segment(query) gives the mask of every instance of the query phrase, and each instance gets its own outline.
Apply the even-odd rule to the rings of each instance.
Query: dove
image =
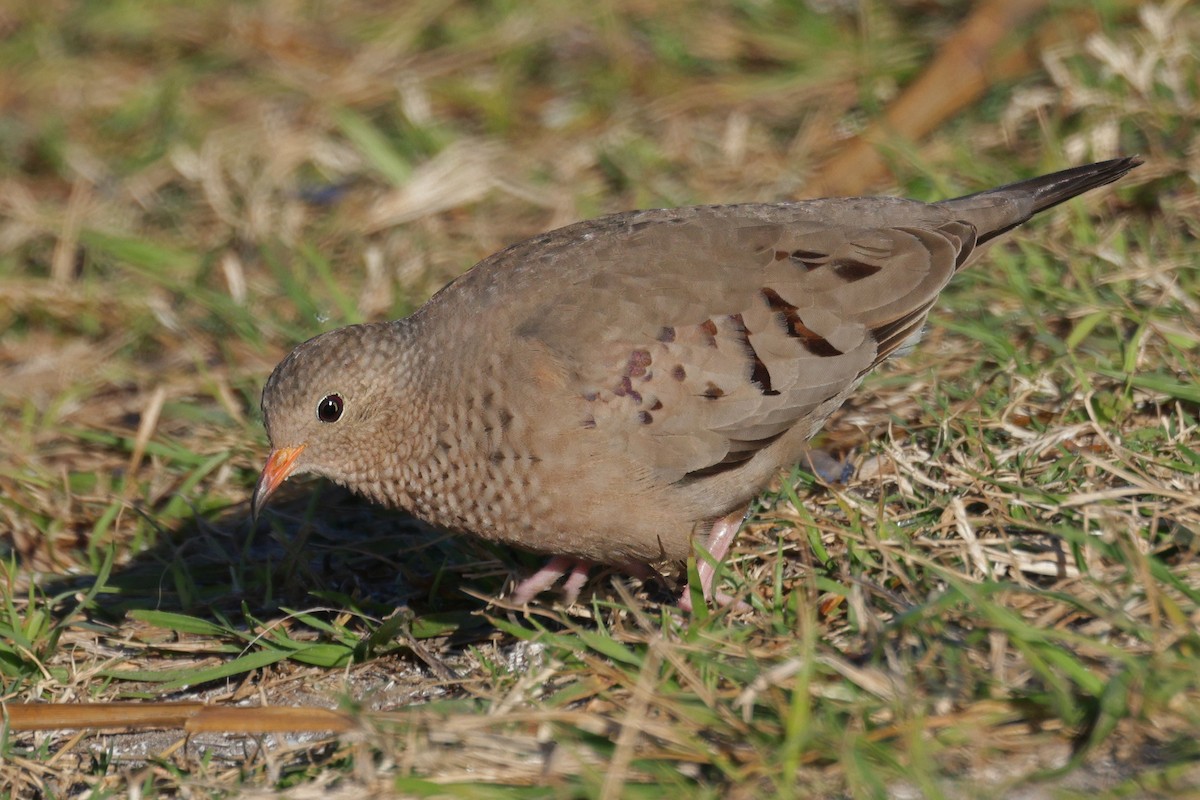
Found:
[[[893,197],[826,198],[794,202],[700,206],[627,212],[584,221],[524,240],[479,262],[405,319],[348,326],[313,337],[288,354],[266,381],[261,406],[271,450],[251,500],[255,518],[285,479],[300,474],[323,476],[385,506],[402,508],[437,527],[549,555],[546,566],[516,585],[510,600],[521,606],[563,580],[567,604],[574,602],[593,565],[606,565],[645,577],[661,562],[682,562],[695,552],[701,593],[707,603],[732,601],[713,587],[714,576],[753,501],[779,471],[801,460],[809,440],[875,367],[917,336],[938,296],[956,273],[976,263],[987,248],[1041,211],[1120,178],[1142,162],[1119,157],[932,204]],[[691,608],[690,586],[679,604]]]

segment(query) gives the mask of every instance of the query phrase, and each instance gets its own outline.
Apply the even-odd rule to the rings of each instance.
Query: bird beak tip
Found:
[[[302,444],[298,446],[272,449],[253,493],[251,501],[252,521],[256,524],[270,497],[295,470],[296,460],[306,446]]]
[[[251,499],[252,525],[257,526],[262,511],[265,506],[266,499],[266,495],[262,493],[256,487]]]

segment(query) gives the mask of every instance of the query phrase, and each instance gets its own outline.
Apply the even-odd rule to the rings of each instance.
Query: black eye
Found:
[[[341,397],[336,394],[331,394],[323,398],[319,403],[317,409],[317,415],[320,421],[328,423],[336,422],[341,417],[344,405]]]

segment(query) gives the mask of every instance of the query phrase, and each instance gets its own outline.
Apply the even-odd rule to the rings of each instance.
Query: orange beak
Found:
[[[293,472],[296,459],[306,446],[302,444],[295,447],[288,447],[275,449],[270,452],[266,465],[261,474],[252,497],[252,511],[253,519],[257,520],[268,499]]]

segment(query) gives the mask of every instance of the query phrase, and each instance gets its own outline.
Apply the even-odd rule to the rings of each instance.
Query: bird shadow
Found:
[[[135,612],[167,612],[237,628],[299,612],[328,619],[347,613],[369,620],[388,619],[399,611],[423,619],[455,620],[464,632],[487,626],[487,614],[520,613],[513,606],[490,601],[500,595],[509,577],[534,572],[545,558],[474,537],[449,535],[404,512],[380,507],[326,480],[314,479],[285,483],[258,521],[252,518],[249,501],[191,515],[178,524],[163,523],[154,509],[134,507],[144,520],[152,544],[114,566],[97,569],[92,573],[55,577],[37,586],[59,621],[82,611],[89,620],[118,628]],[[675,605],[680,583],[661,578],[642,582],[643,597],[650,602]],[[605,580],[591,580],[588,587],[597,594],[613,595]],[[808,456],[816,473],[825,475],[830,469]],[[845,463],[823,456],[841,475]],[[557,598],[548,592],[543,599],[551,605]],[[575,608],[588,615],[583,603]]]
[[[61,621],[81,611],[88,624],[119,628],[141,612],[167,612],[242,630],[300,613],[328,625],[348,614],[365,622],[364,634],[398,613],[409,619],[437,620],[462,647],[488,632],[487,603],[462,589],[467,587],[495,596],[511,572],[512,551],[483,542],[466,541],[435,529],[406,514],[374,506],[333,484],[319,480],[286,487],[257,521],[252,520],[248,502],[191,517],[178,527],[163,527],[150,511],[138,510],[156,533],[153,544],[129,559],[86,575],[57,577],[38,586]]]

